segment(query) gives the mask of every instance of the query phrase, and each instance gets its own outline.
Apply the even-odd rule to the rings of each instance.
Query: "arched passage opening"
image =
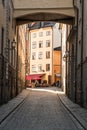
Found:
[[[43,12],[39,13],[33,13],[21,16],[16,18],[16,22],[17,26],[19,26],[24,24],[28,24],[33,22],[34,23],[38,22],[37,21],[41,23],[42,22],[47,22],[45,21],[50,22],[60,23],[69,24],[71,26],[73,26],[74,22],[74,17],[65,15],[63,15],[55,13],[46,13]],[[60,40],[61,38],[61,46],[62,44],[62,34],[61,29],[63,28],[59,27],[58,27],[60,31],[60,36],[61,34],[60,38],[61,36]],[[61,63],[60,67],[61,65],[60,70],[62,74],[62,65],[61,67],[62,63],[62,55],[63,57],[62,52],[60,58],[61,56]],[[31,30],[35,31],[32,29],[28,28],[31,34],[33,32]],[[49,74],[49,80],[52,80],[52,76],[51,79]],[[58,79],[57,80],[55,75],[55,81],[56,83]],[[40,24],[39,29],[42,28],[44,27],[40,27],[42,26]],[[65,87],[64,89],[65,85],[62,89],[64,90],[62,91],[65,91]],[[33,73],[34,74],[38,74],[36,72]],[[62,83],[62,77],[59,81],[61,80]],[[53,82],[51,82],[51,84],[52,86]],[[36,79],[32,79],[33,81]],[[28,38],[31,39],[31,38],[32,37]],[[29,50],[30,52],[32,51],[30,50]],[[39,74],[41,74],[40,71]],[[32,73],[29,74],[33,75],[32,74]],[[41,83],[41,82],[39,79],[40,83]],[[29,42],[31,45],[30,41]],[[42,74],[44,74],[43,72]],[[56,75],[58,74],[54,74]],[[60,73],[59,75],[61,75]],[[38,30],[38,27],[37,28]],[[30,34],[29,35],[30,37]],[[62,46],[61,47],[62,49]],[[27,75],[27,72],[26,73]]]
[[[18,69],[18,65],[21,66],[21,65],[26,66],[25,63],[25,62],[18,64],[19,60],[22,61],[22,59],[20,59],[20,56],[18,59],[18,55],[21,49],[21,45],[19,42],[19,40],[21,44],[21,40],[21,39],[18,35],[19,31],[18,33],[19,24],[20,25],[26,24],[32,22],[38,22],[36,21],[43,22],[47,21],[52,22],[54,22],[59,23],[57,22],[68,24],[72,26],[73,25],[74,25],[75,12],[73,2],[73,0],[68,0],[64,1],[58,0],[59,1],[53,0],[48,1],[50,0],[37,1],[31,0],[32,1],[26,0],[27,1],[21,0],[13,0],[13,14],[12,16],[14,20],[13,19],[13,23],[15,20],[15,25],[17,28],[17,29],[16,33],[12,34],[11,38],[11,42],[14,38],[16,42],[16,52],[10,50],[12,49],[9,47],[10,53],[8,54],[13,56],[12,57],[17,56],[15,57],[16,63],[15,68],[16,76],[16,80],[14,82],[16,81],[16,93],[19,93],[17,92],[18,86],[18,82],[19,74],[21,78],[23,76],[19,73],[18,74],[18,70],[19,68],[21,73],[21,71],[20,66]],[[14,89],[15,88],[12,88],[11,93],[13,93]],[[7,64],[6,71],[8,71],[8,66]],[[9,21],[12,19],[8,16]],[[10,80],[9,85],[12,80],[11,81],[11,76],[10,76]],[[22,82],[20,78],[20,80],[21,84]],[[18,50],[19,45],[20,46],[20,47]],[[7,73],[7,77],[8,79],[8,75]],[[20,34],[22,37],[21,33]],[[8,26],[9,24],[6,26]],[[8,56],[10,57],[12,56]],[[14,64],[13,62],[12,64]],[[8,74],[10,75],[10,73]],[[11,84],[13,84],[12,82]],[[14,94],[10,94],[12,95]],[[9,28],[8,29],[9,31]],[[8,47],[7,48],[8,50]],[[14,66],[13,67],[14,69]],[[10,86],[11,88],[11,85]]]

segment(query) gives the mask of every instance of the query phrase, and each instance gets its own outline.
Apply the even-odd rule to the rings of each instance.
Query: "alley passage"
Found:
[[[29,91],[29,95],[23,103],[7,118],[0,126],[0,130],[82,130],[81,128],[76,121],[77,120],[74,120],[66,109],[65,109],[55,91],[51,91],[47,92],[48,91],[43,91],[43,89],[39,90],[41,91],[37,90],[26,90]]]

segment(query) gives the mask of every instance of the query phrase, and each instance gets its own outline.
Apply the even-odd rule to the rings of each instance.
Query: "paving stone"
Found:
[[[62,106],[59,101],[59,98],[61,101],[67,109],[80,123],[84,128],[86,130],[87,130],[87,110],[82,108],[78,105],[74,103],[65,96],[64,93],[60,92],[62,91],[56,87],[45,88],[42,92],[37,92],[33,89],[27,90],[25,90],[15,98],[10,101],[6,104],[0,107],[0,122],[8,116],[12,111],[13,113],[12,117],[9,116],[7,121],[3,121],[6,123],[6,127],[4,127],[4,123],[3,122],[3,127],[0,127],[1,128],[0,130],[20,130],[18,129],[25,130],[50,130],[77,130],[72,122],[68,116],[66,111],[62,108]],[[23,102],[24,99],[26,99],[24,102],[20,110],[19,108],[16,112],[14,111],[21,102]],[[70,123],[72,127],[70,129],[68,125]],[[83,129],[79,127],[79,130],[81,130]],[[58,97],[57,95],[58,93]],[[9,121],[10,119],[10,123]],[[68,124],[67,123],[68,120]],[[26,98],[27,97],[29,98]]]
[[[27,96],[29,93],[29,91],[25,90],[23,90],[18,96],[11,100],[6,104],[2,105],[0,108],[0,123],[14,110]]]

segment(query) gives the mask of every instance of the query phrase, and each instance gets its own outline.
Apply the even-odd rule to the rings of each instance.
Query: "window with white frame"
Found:
[[[46,59],[49,59],[50,57],[50,51],[46,51]]]
[[[39,41],[39,48],[42,48],[43,46],[43,41]]]
[[[39,52],[38,57],[38,59],[42,59],[43,57],[43,52]]]
[[[37,34],[35,33],[33,33],[32,36],[34,38],[36,38]]]
[[[50,40],[46,40],[46,47],[50,47]]]
[[[32,55],[32,60],[35,60],[36,58],[36,52],[33,52]]]
[[[36,65],[32,65],[32,72],[36,72]]]
[[[42,70],[42,64],[39,64],[38,67],[38,71],[41,72]]]
[[[49,36],[50,35],[50,31],[46,31],[46,36]]]
[[[35,40],[33,43],[32,41],[32,49],[34,49],[38,46],[37,45]]]
[[[39,32],[39,37],[42,37],[43,36],[43,32]]]
[[[46,71],[50,71],[50,64],[46,64]]]

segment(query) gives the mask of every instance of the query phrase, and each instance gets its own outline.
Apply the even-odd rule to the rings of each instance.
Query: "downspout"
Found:
[[[75,52],[75,104],[77,101],[77,52],[78,46],[77,48],[78,40],[78,9],[76,7],[76,11],[77,15],[76,13],[77,17],[76,15],[77,19],[77,22],[76,20],[77,24],[77,28],[76,39],[76,45],[75,49],[76,47]]]
[[[82,25],[81,29],[82,27],[81,38],[81,87],[80,85],[81,89],[81,100],[80,98],[81,102],[81,106],[83,107],[83,103],[84,105],[83,100],[83,25],[84,15],[84,11],[83,13],[84,9],[84,0],[80,1],[82,2]]]
[[[69,98],[69,84],[68,86],[69,79],[68,75],[69,67],[68,60],[66,56],[66,94]],[[65,26],[67,26],[66,29],[67,27],[66,34],[66,39],[68,36],[68,25]],[[68,46],[67,48],[68,44],[66,40],[66,53],[68,50]]]
[[[52,65],[52,74],[51,83],[52,85],[55,79],[54,78],[54,48],[53,47],[54,37],[53,33],[54,35],[53,30],[54,32],[53,27],[51,27],[52,31],[52,61],[51,59]]]
[[[62,86],[61,87],[64,92],[65,92],[65,88],[64,88],[63,84],[62,71],[62,48],[63,50],[62,45],[62,26],[61,28],[61,48],[60,53],[61,51],[61,55],[60,58],[61,56],[60,60],[61,58],[60,65],[60,74],[61,78],[60,76],[60,82]]]
[[[78,8],[76,4],[78,3],[75,4],[75,0],[73,0],[73,6],[75,7],[76,11],[76,28],[77,26],[76,31],[77,29],[76,36],[76,40],[75,53],[75,104],[77,101],[77,53],[78,49],[77,51],[78,47],[78,15],[79,11],[78,13]]]
[[[18,95],[18,31],[19,29],[17,25],[17,49],[16,62],[16,95]]]

